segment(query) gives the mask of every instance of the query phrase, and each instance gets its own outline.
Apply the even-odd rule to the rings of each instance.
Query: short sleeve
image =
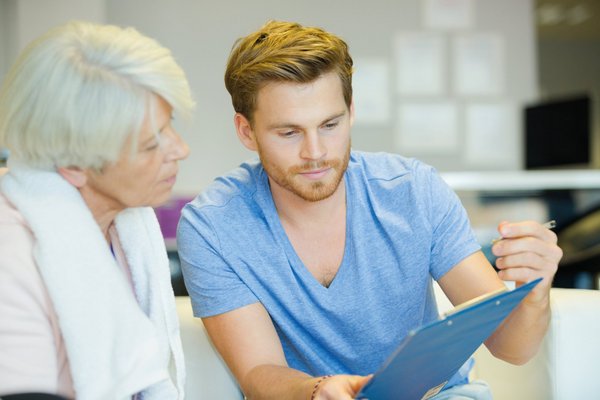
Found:
[[[432,234],[431,263],[430,268],[432,276],[437,280],[465,258],[481,249],[472,230],[467,213],[456,193],[455,193],[432,167],[429,176],[430,201],[431,205],[429,218],[431,222]]]
[[[213,228],[209,218],[190,204],[183,209],[177,232],[177,243],[182,271],[186,287],[191,299],[194,316],[199,317],[207,317],[224,313],[259,301],[253,293],[237,274],[219,245],[219,239]]]

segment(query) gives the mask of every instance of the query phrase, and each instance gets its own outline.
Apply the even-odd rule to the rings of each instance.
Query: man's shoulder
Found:
[[[238,167],[221,176],[217,177],[214,181],[201,191],[194,200],[185,207],[191,210],[195,213],[209,214],[217,211],[221,216],[229,210],[234,214],[241,215],[243,208],[251,209],[257,207],[256,198],[257,193],[265,183],[264,171],[260,163],[256,160],[243,163]]]
[[[433,171],[432,167],[417,159],[403,156],[398,154],[383,152],[368,152],[352,151],[351,158],[350,171],[353,173],[361,172],[368,181],[393,181],[400,178],[404,179],[419,179],[423,176],[429,174]]]

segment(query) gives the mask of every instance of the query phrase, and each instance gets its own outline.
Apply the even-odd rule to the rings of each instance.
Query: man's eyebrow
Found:
[[[300,128],[300,126],[296,124],[290,123],[275,123],[270,125],[266,128],[269,130],[280,129],[287,128],[291,128],[295,129]]]
[[[332,116],[324,120],[321,124],[323,124],[346,115],[347,111],[348,110],[345,110]]]
[[[303,127],[299,125],[294,123],[288,123],[284,122],[282,123],[275,123],[268,126],[267,129],[271,130],[276,129],[290,128],[295,129],[299,129]],[[345,110],[343,111],[335,114],[323,120],[320,124],[321,125],[322,125],[330,121],[341,117],[345,115],[348,112]]]

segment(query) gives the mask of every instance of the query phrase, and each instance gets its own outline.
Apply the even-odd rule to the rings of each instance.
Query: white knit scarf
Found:
[[[131,271],[135,295],[110,251],[99,227],[77,189],[67,182],[57,172],[39,170],[11,163],[7,174],[0,181],[0,189],[25,218],[35,237],[34,257],[55,309],[68,356],[75,392],[78,400],[131,399],[131,395],[142,392],[140,397],[145,400],[159,400],[182,399],[185,371],[177,317],[165,247],[155,215],[151,208],[130,208],[116,215],[115,225],[124,254]]]

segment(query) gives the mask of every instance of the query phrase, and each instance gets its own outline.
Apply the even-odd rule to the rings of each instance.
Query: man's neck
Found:
[[[280,187],[271,187],[273,197],[281,223],[291,244],[303,264],[318,282],[327,288],[334,279],[343,261],[346,236],[346,191],[343,179],[333,194],[328,198],[315,202],[311,202],[303,199],[289,191]]]
[[[279,217],[284,221],[296,227],[310,225],[318,225],[323,223],[327,223],[338,217],[341,211],[345,216],[346,194],[344,178],[341,180],[339,185],[333,194],[328,198],[314,202],[303,199],[290,191],[279,186],[269,179],[273,198]]]

